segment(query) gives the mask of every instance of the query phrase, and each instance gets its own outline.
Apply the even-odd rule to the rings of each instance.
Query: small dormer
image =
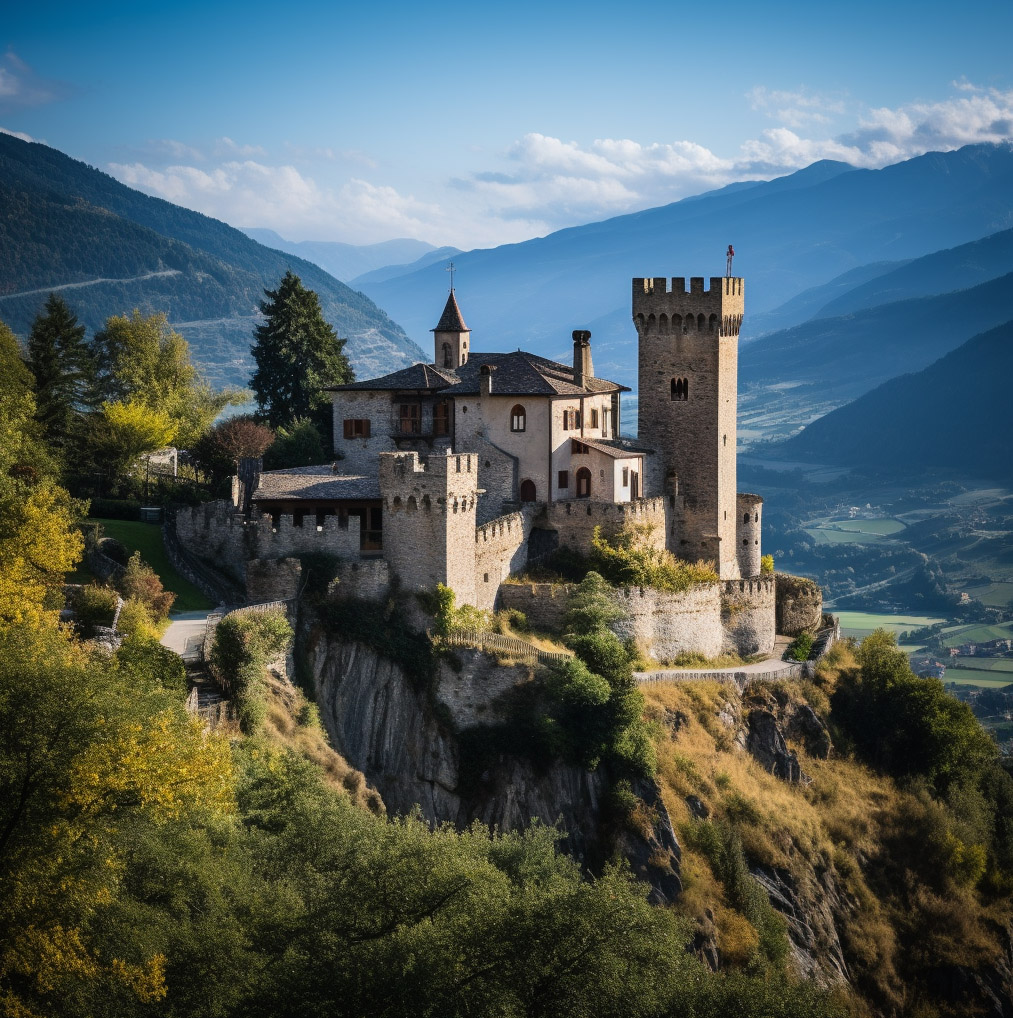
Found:
[[[452,288],[438,324],[433,330],[434,336],[434,363],[437,367],[455,369],[466,363],[469,355],[470,339],[470,331],[464,322]]]

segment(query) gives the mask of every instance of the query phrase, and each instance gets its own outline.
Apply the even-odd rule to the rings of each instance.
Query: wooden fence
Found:
[[[574,656],[568,652],[545,651],[523,640],[513,637],[471,629],[456,628],[443,638],[446,643],[452,646],[472,647],[489,652],[502,653],[531,664],[540,663],[558,663]]]

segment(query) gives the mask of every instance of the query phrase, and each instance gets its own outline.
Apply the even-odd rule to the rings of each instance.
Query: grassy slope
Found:
[[[201,591],[178,573],[173,567],[165,551],[160,527],[151,524],[119,520],[95,519],[88,521],[102,524],[103,535],[119,541],[126,546],[129,552],[139,551],[142,557],[160,577],[164,588],[177,594],[173,609],[179,611],[199,610],[214,607]]]
[[[758,934],[732,905],[732,896],[716,875],[705,851],[699,850],[701,821],[693,819],[685,797],[696,794],[710,810],[712,819],[731,826],[740,837],[749,865],[773,867],[790,874],[799,895],[815,913],[828,905],[828,887],[836,892],[840,913],[833,916],[853,985],[876,1010],[898,1008],[911,1000],[919,973],[938,964],[981,965],[999,949],[988,931],[987,910],[968,888],[952,886],[942,890],[924,885],[926,874],[919,874],[917,831],[935,809],[916,789],[906,789],[835,750],[827,761],[810,757],[796,745],[803,770],[813,778],[811,785],[790,785],[772,776],[734,741],[735,730],[722,719],[750,709],[729,686],[704,683],[656,684],[644,687],[648,710],[665,734],[658,740],[659,777],[664,799],[683,847],[682,874],[686,891],[677,908],[707,927],[712,914],[719,948],[728,963],[747,963]],[[816,683],[778,683],[778,691],[807,702],[825,717],[837,667],[853,663],[846,645],[832,654],[834,663]],[[774,685],[753,688],[749,696],[770,699]]]

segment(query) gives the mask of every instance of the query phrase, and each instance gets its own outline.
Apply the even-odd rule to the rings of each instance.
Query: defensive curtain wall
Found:
[[[545,508],[544,513],[536,519],[536,525],[559,532],[559,544],[578,550],[589,550],[596,525],[600,527],[606,536],[612,537],[626,525],[645,525],[649,527],[648,536],[651,543],[660,550],[666,547],[666,498],[660,496],[640,499],[624,503],[585,501],[551,502]]]
[[[774,645],[774,614],[775,584],[773,577],[698,584],[683,592],[670,593],[647,588],[619,588],[611,596],[624,615],[612,628],[622,639],[634,638],[651,656],[660,661],[671,661],[683,653],[697,653],[711,658],[725,651],[733,651],[743,656],[771,652]],[[539,583],[505,583],[500,590],[500,603],[503,608],[521,610],[535,627],[557,632],[563,630],[563,620],[574,585]]]

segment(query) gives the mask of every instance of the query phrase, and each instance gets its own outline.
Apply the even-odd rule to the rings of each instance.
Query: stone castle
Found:
[[[632,280],[632,314],[639,340],[638,440],[622,437],[621,395],[627,387],[594,375],[589,331],[574,331],[572,364],[554,362],[530,353],[475,353],[453,288],[434,330],[434,361],[332,388],[335,461],[326,465],[277,471],[246,470],[237,481],[232,505],[218,503],[178,514],[176,531],[184,548],[214,561],[246,585],[250,600],[293,593],[300,572],[299,557],[322,552],[337,560],[338,582],[350,596],[377,597],[393,582],[410,591],[448,585],[462,602],[482,608],[520,607],[536,619],[558,614],[558,600],[548,586],[505,581],[561,545],[586,550],[596,527],[613,534],[629,523],[641,524],[648,540],[683,559],[713,561],[720,581],[679,595],[646,591],[618,593],[634,634],[669,658],[684,650],[713,655],[729,649],[743,654],[770,651],[774,640],[774,579],[761,574],[761,497],[736,491],[737,346],[744,308],[744,280],[730,276],[690,279],[636,278]]]

